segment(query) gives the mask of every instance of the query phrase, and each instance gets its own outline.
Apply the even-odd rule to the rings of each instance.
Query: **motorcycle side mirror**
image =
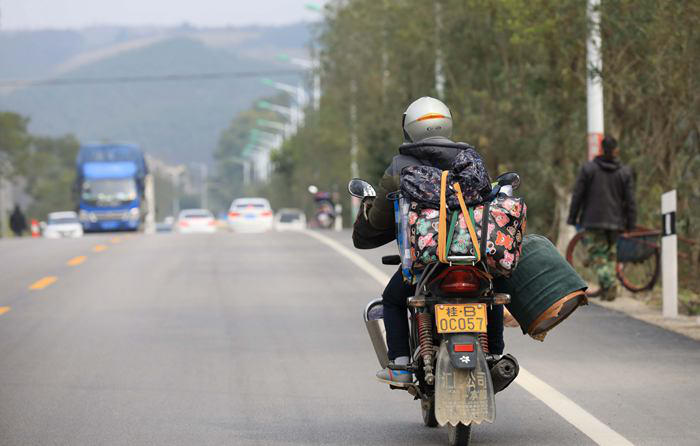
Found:
[[[508,172],[500,175],[497,179],[497,184],[502,187],[507,186],[511,186],[512,190],[516,190],[520,186],[521,180],[519,175],[515,172]]]
[[[307,190],[308,190],[309,193],[314,194],[318,193],[319,190],[317,186],[313,185],[309,185]]]
[[[361,198],[370,197],[376,197],[376,192],[372,185],[366,181],[358,178],[353,178],[348,184],[348,190],[351,195],[355,197]]]

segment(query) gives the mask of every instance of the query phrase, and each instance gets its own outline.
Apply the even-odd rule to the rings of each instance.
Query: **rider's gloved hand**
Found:
[[[368,218],[369,212],[373,204],[375,197],[364,197],[361,202],[361,210],[363,215],[366,221]]]

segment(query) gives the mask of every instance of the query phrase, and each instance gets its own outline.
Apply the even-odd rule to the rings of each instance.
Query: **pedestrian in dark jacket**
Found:
[[[617,285],[615,277],[615,259],[614,246],[620,232],[633,230],[636,225],[636,205],[634,195],[634,181],[631,169],[621,163],[618,157],[619,152],[615,138],[607,135],[602,142],[603,154],[588,162],[582,167],[575,184],[567,223],[583,227],[588,233],[587,239],[590,262],[596,273],[601,290],[601,298],[608,300],[614,299],[617,293]]]
[[[18,237],[22,236],[22,233],[27,230],[27,225],[25,217],[21,210],[19,205],[15,205],[13,212],[10,217],[10,227],[15,236]]]
[[[352,238],[355,247],[361,249],[375,248],[395,240],[396,236],[395,227],[394,204],[386,195],[399,190],[401,172],[405,167],[419,165],[433,166],[446,171],[459,153],[471,147],[464,143],[454,143],[449,138],[452,128],[452,120],[450,112],[446,105],[436,99],[425,97],[415,101],[409,106],[404,115],[404,137],[407,142],[399,147],[399,154],[393,158],[378,186],[376,198],[363,200],[361,209],[354,224]],[[404,365],[410,363],[409,332],[407,313],[407,298],[415,295],[415,286],[404,282],[400,268],[390,280],[383,293],[384,320],[389,359],[395,364]],[[503,337],[503,306],[497,305],[490,307],[488,315],[488,332],[490,352],[494,354],[501,354],[504,348]],[[397,371],[387,368],[377,372],[377,378],[382,382],[401,387],[413,382],[412,373]]]

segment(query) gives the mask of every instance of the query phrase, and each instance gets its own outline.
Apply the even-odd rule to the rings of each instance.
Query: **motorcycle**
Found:
[[[308,190],[314,197],[314,201],[317,207],[315,215],[315,220],[317,227],[324,229],[331,229],[334,225],[337,213],[336,212],[336,207],[333,200],[333,193],[319,191],[318,187],[314,185],[309,185]]]
[[[416,400],[420,400],[423,422],[427,427],[447,426],[448,442],[451,446],[466,446],[470,444],[472,425],[495,421],[495,393],[505,389],[517,376],[519,368],[516,358],[507,354],[502,356],[490,354],[486,329],[488,325],[487,308],[493,305],[503,305],[510,302],[510,295],[494,291],[491,277],[483,264],[476,261],[476,256],[447,256],[448,263],[433,263],[426,266],[417,280],[415,296],[408,298],[411,360],[407,366],[390,364],[387,354],[381,299],[372,300],[365,309],[364,318],[375,352],[381,366],[413,373],[415,382],[405,387],[389,387],[406,391]],[[503,193],[510,195],[519,185],[519,175],[509,172],[498,178],[494,194]],[[349,194],[362,199],[376,195],[373,187],[364,180],[352,179],[348,186]],[[398,254],[382,257],[382,264],[400,265],[402,260]]]

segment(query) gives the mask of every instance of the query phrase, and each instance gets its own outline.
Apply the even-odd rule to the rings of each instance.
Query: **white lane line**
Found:
[[[390,276],[384,273],[361,256],[332,239],[326,236],[322,235],[315,231],[302,231],[306,234],[314,238],[338,252],[353,262],[357,266],[368,274],[384,287],[390,279]]]
[[[515,382],[532,395],[540,400],[599,445],[630,446],[634,444],[628,440],[561,393],[528,371],[521,367]]]
[[[519,376],[514,382],[550,408],[596,443],[602,446],[632,446],[631,442],[618,433],[561,393],[538,378],[520,366]],[[315,231],[303,231],[308,235],[335,250],[368,274],[384,287],[390,279],[390,276],[384,273],[375,266],[359,255],[336,241]]]

